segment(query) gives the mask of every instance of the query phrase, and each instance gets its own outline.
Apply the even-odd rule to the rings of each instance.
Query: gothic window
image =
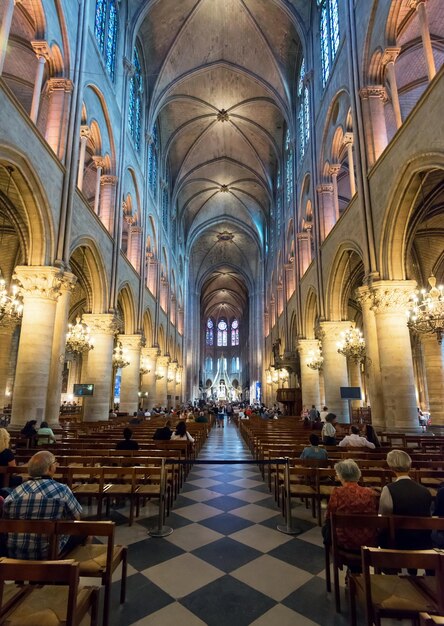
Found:
[[[211,357],[207,357],[205,361],[205,368],[206,372],[211,372],[213,368],[213,361]]]
[[[320,7],[320,30],[321,52],[322,76],[322,84],[325,86],[329,77],[332,65],[338,49],[340,36],[339,25],[338,0],[317,0]]]
[[[130,79],[129,90],[128,123],[130,133],[133,139],[136,150],[140,150],[141,136],[142,101],[143,93],[143,87],[142,74],[139,54],[137,48],[134,48],[133,63],[135,69],[134,74]]]
[[[292,198],[293,194],[293,155],[291,143],[291,138],[289,129],[287,129],[285,140],[285,159],[286,167],[285,171],[286,175],[286,201],[287,207],[291,205]]]
[[[222,347],[227,346],[227,339],[228,335],[227,331],[228,327],[227,323],[225,320],[221,320],[218,322],[217,329],[217,345],[218,347]]]
[[[234,346],[238,346],[239,344],[239,324],[237,319],[234,319],[231,325],[231,345]]]
[[[211,346],[213,346],[214,340],[214,330],[213,325],[214,327],[213,321],[210,319],[207,320],[206,337],[206,345]]]
[[[100,51],[103,55],[107,71],[113,81],[115,74],[116,55],[118,24],[117,0],[96,0],[96,5],[94,29],[95,37]]]
[[[168,229],[168,189],[167,185],[163,188],[162,195],[162,220],[163,226],[166,232]]]
[[[157,182],[158,160],[158,136],[157,127],[158,126],[154,125],[152,130],[151,137],[151,141],[148,148],[148,184],[152,194],[157,199]]]
[[[300,155],[301,159],[303,158],[310,136],[310,111],[308,86],[304,83],[305,71],[305,61],[303,58],[300,69],[298,84],[298,102],[299,110],[298,114],[299,124],[299,133]]]

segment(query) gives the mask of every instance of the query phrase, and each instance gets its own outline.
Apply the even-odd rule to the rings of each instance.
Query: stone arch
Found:
[[[136,309],[133,291],[129,283],[124,283],[119,287],[118,304],[118,312],[122,317],[123,327],[122,331],[126,334],[130,335],[135,333],[136,325]]]
[[[161,324],[158,329],[158,343],[160,352],[162,356],[165,355],[166,348],[165,333],[164,329],[162,324]]]
[[[153,325],[151,312],[149,308],[146,308],[144,312],[143,319],[143,333],[148,347],[151,347],[153,344],[154,335],[153,334]]]
[[[332,264],[327,283],[326,296],[326,313],[327,319],[335,321],[345,320],[349,319],[349,305],[350,301],[354,301],[354,291],[356,287],[361,285],[364,272],[363,254],[361,249],[355,242],[349,241],[345,241],[339,246]]]
[[[71,305],[71,309],[80,300],[78,292],[80,288],[84,291],[85,297],[84,302],[81,303],[82,312],[98,314],[107,311],[108,282],[103,258],[94,240],[88,237],[82,236],[73,241],[70,251],[70,263],[71,271],[77,276],[78,284],[75,289],[76,298],[72,298]]]
[[[310,286],[306,297],[304,315],[303,321],[304,323],[304,327],[303,331],[306,339],[315,339],[316,328],[319,316],[318,311],[318,297],[317,292],[313,286]]]

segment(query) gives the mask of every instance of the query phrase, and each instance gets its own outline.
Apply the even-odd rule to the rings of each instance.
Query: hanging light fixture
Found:
[[[337,352],[348,358],[350,358],[357,362],[360,362],[364,360],[366,355],[366,349],[365,340],[361,332],[358,328],[351,328],[347,331],[341,333],[341,340],[337,342]]]
[[[143,375],[150,373],[151,370],[150,363],[147,357],[142,357],[140,363],[140,374]]]
[[[80,354],[88,352],[94,348],[93,341],[90,334],[90,329],[86,324],[82,322],[81,318],[77,316],[75,325],[68,324],[68,330],[66,338],[66,350],[74,354]]]
[[[17,285],[12,285],[9,293],[0,269],[0,325],[4,325],[11,321],[16,323],[20,322],[23,312],[23,302]],[[9,175],[5,196],[8,197],[9,193],[11,179],[14,168],[11,166],[7,166],[6,169]],[[4,217],[0,233],[0,249],[2,248],[5,219]]]
[[[118,342],[116,346],[113,351],[112,361],[113,365],[116,369],[122,369],[128,366],[130,362],[125,351],[124,350],[121,342]]]
[[[309,351],[306,363],[307,367],[314,370],[320,371],[323,366],[324,359],[322,355],[320,346],[318,346],[317,350],[313,350]]]
[[[442,342],[444,331],[444,285],[436,286],[436,278],[432,273],[428,279],[430,290],[423,289],[417,294],[412,295],[409,309],[407,312],[408,319],[407,324],[410,329],[419,334],[435,334],[440,345]]]

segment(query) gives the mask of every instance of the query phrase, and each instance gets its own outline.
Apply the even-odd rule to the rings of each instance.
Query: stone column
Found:
[[[344,135],[343,142],[347,149],[348,160],[349,172],[349,178],[351,198],[355,195],[356,191],[355,172],[354,164],[353,145],[353,133],[349,132]]]
[[[429,81],[433,79],[436,73],[436,70],[431,41],[425,0],[409,0],[408,4],[410,8],[416,9],[419,19],[423,49],[426,62]]]
[[[92,158],[96,168],[96,181],[94,203],[94,210],[95,214],[99,215],[100,199],[100,194],[102,173],[105,163],[103,157],[99,156],[93,156]]]
[[[294,256],[292,262],[284,264],[284,268],[286,280],[286,300],[288,301],[291,297],[295,291],[294,268]]]
[[[348,366],[349,382],[351,387],[357,387],[361,388],[361,393],[362,393],[361,362],[350,358],[348,361]],[[352,409],[356,409],[362,406],[362,400],[352,400],[351,405]]]
[[[317,186],[317,191],[319,195],[319,203],[321,208],[320,231],[321,241],[324,241],[327,236],[332,229],[336,222],[335,208],[333,195],[334,189],[332,184],[322,184]]]
[[[140,383],[140,367],[141,345],[141,335],[137,334],[133,335],[125,335],[123,334],[118,336],[118,340],[122,343],[123,348],[128,355],[129,365],[121,370],[120,412],[126,412],[131,416],[138,408],[138,395]]]
[[[101,190],[100,197],[100,203],[99,216],[106,229],[112,234],[114,227],[114,216],[115,212],[117,177],[109,175],[102,175],[100,179]]]
[[[298,351],[300,355],[301,374],[302,404],[309,409],[314,404],[318,409],[321,405],[319,379],[319,371],[311,369],[307,366],[307,362],[310,360],[312,353],[318,354],[319,348],[319,340],[314,340],[300,339],[298,343]]]
[[[305,273],[309,266],[312,260],[311,233],[310,231],[306,231],[297,234],[297,242],[299,253],[299,276],[302,277]]]
[[[0,77],[2,74],[7,50],[7,46],[9,38],[13,15],[15,5],[21,0],[3,0],[3,9],[1,17],[2,18],[0,32]]]
[[[147,254],[148,259],[147,274],[147,287],[155,297],[157,294],[157,286],[158,262],[154,257],[152,252]]]
[[[364,129],[366,136],[366,142],[368,146],[368,151],[369,167],[375,163],[386,147],[388,143],[387,131],[384,107],[387,100],[387,93],[384,87],[379,84],[374,86],[368,86],[360,90],[360,96],[362,100],[364,116]]]
[[[47,390],[46,413],[46,421],[51,424],[58,425],[59,411],[61,398],[62,374],[64,361],[67,326],[70,306],[71,296],[77,280],[76,276],[66,271],[63,275],[60,287],[60,296],[57,303],[54,325],[50,371],[50,383]]]
[[[178,366],[176,374],[176,394],[179,398],[179,403],[183,403],[184,398],[183,397],[183,368],[182,366]]]
[[[130,235],[128,243],[128,249],[127,254],[128,258],[135,269],[140,274],[141,247],[142,243],[142,227],[131,224],[129,226],[129,231]]]
[[[384,405],[385,426],[403,429],[418,428],[417,407],[414,380],[414,375],[410,336],[406,315],[410,297],[414,291],[416,285],[414,281],[396,281],[378,281],[373,283],[372,288],[374,302],[373,309],[375,313]]]
[[[157,358],[156,373],[156,379],[155,394],[154,403],[157,407],[159,405],[165,407],[167,403],[167,374],[170,357],[166,356],[160,356]]]
[[[62,78],[50,78],[46,84],[46,89],[49,101],[48,110],[48,114],[45,133],[45,138],[49,145],[57,156],[62,160],[65,157],[70,101],[73,88],[73,84],[71,80]]]
[[[390,87],[391,96],[397,129],[399,129],[402,125],[402,117],[399,99],[395,67],[395,62],[400,52],[400,48],[391,47],[385,49],[382,58],[382,65],[386,67],[387,74]]]
[[[113,381],[113,373],[112,358],[114,346],[114,337],[118,329],[118,320],[111,314],[83,314],[83,322],[89,326],[94,343],[94,348],[88,354],[88,358],[85,383],[94,384],[94,395],[83,399],[84,410],[84,420],[90,421],[108,420],[109,414],[111,388]]]
[[[325,402],[331,412],[337,415],[338,421],[349,422],[349,410],[348,401],[340,397],[340,387],[348,387],[348,381],[347,362],[343,355],[338,353],[337,343],[341,340],[341,333],[350,329],[351,325],[350,321],[325,321],[320,324],[322,335],[322,354],[324,358],[324,364],[323,368],[325,391]]]
[[[5,406],[10,402],[6,395],[7,384],[9,375],[9,370],[11,358],[11,351],[13,334],[17,325],[17,322],[12,320],[2,321],[0,328],[0,356],[1,354],[0,363],[0,412],[2,412],[4,406]]]
[[[375,427],[382,427],[385,425],[384,416],[384,406],[381,377],[376,323],[374,311],[372,310],[373,302],[373,296],[371,291],[368,286],[361,286],[356,291],[357,299],[361,306],[363,321],[363,333],[366,344],[366,355],[365,366],[366,386],[368,394],[372,417],[372,422]]]
[[[339,200],[338,191],[337,178],[342,165],[338,164],[332,164],[329,169],[329,174],[331,175],[333,188],[333,202],[335,214],[335,221],[339,220]]]
[[[155,398],[156,380],[156,372],[157,358],[159,354],[158,348],[154,348],[142,348],[141,352],[142,356],[146,359],[149,370],[147,373],[142,376],[142,382],[141,389],[142,393],[148,392],[148,405],[151,409]]]
[[[41,421],[46,419],[47,397],[49,382],[56,310],[63,274],[58,268],[46,266],[17,266],[14,277],[21,285],[24,305],[14,387],[11,423],[15,425],[24,424],[27,420],[34,419]]]
[[[50,57],[50,49],[46,41],[31,41],[31,44],[36,55],[38,62],[34,85],[32,102],[31,106],[30,117],[33,123],[37,123],[38,114],[39,110],[45,63]]]
[[[88,126],[82,125],[80,132],[80,147],[79,158],[78,171],[77,186],[80,191],[82,191],[83,186],[84,170],[86,150],[87,145],[90,134],[90,130]]]
[[[167,384],[167,395],[171,397],[168,403],[170,408],[175,406],[176,384],[176,377],[177,363],[172,362],[168,365]]]
[[[423,353],[429,403],[429,408],[432,418],[432,423],[436,425],[444,425],[444,406],[443,402],[444,398],[444,345],[438,342],[435,334],[421,335],[421,341],[423,349]]]

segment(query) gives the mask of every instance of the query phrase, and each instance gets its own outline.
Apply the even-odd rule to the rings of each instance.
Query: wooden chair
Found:
[[[101,520],[102,512],[102,504],[104,496],[104,477],[103,468],[79,467],[69,467],[67,470],[67,483],[76,498],[86,497],[89,501],[93,498],[97,500],[97,518]]]
[[[6,626],[16,623],[48,624],[62,626],[78,626],[89,610],[91,615],[90,622],[91,626],[96,626],[97,622],[98,588],[94,587],[79,587],[79,565],[72,560],[64,561],[25,561],[2,558],[0,562],[0,612],[4,605],[6,581],[28,581],[31,585],[19,584],[22,595],[17,602],[14,602],[2,616],[2,625]],[[50,584],[55,580],[57,584]]]
[[[444,616],[432,615],[431,615],[427,613],[420,613],[419,617],[420,619],[420,626],[444,626]]]
[[[38,558],[49,560],[58,558],[58,551],[57,540],[55,534],[55,520],[33,520],[7,519],[3,518],[1,521],[1,532],[11,536],[4,540],[11,544],[10,549],[14,549],[15,540],[20,543],[20,534],[30,534],[34,540],[39,541],[40,547]],[[22,558],[22,554],[10,554],[10,556]]]
[[[108,521],[95,522],[83,521],[59,521],[56,525],[56,535],[106,537],[106,544],[94,544],[80,545],[69,552],[64,554],[64,558],[75,560],[79,565],[80,576],[95,577],[100,578],[105,592],[104,597],[103,626],[107,626],[109,621],[110,604],[112,577],[118,566],[122,563],[120,594],[120,603],[124,604],[126,596],[127,561],[127,546],[114,545],[115,523]]]
[[[412,619],[412,623],[418,624],[420,612],[443,614],[444,610],[444,583],[443,556],[434,550],[414,551],[402,551],[363,547],[361,551],[362,557],[362,574],[354,574],[349,577],[350,616],[351,624],[356,626],[356,596],[362,598],[365,608],[367,626],[380,626],[383,617]],[[436,575],[423,577],[375,573],[371,573],[371,567],[377,572],[403,568],[433,570]]]

